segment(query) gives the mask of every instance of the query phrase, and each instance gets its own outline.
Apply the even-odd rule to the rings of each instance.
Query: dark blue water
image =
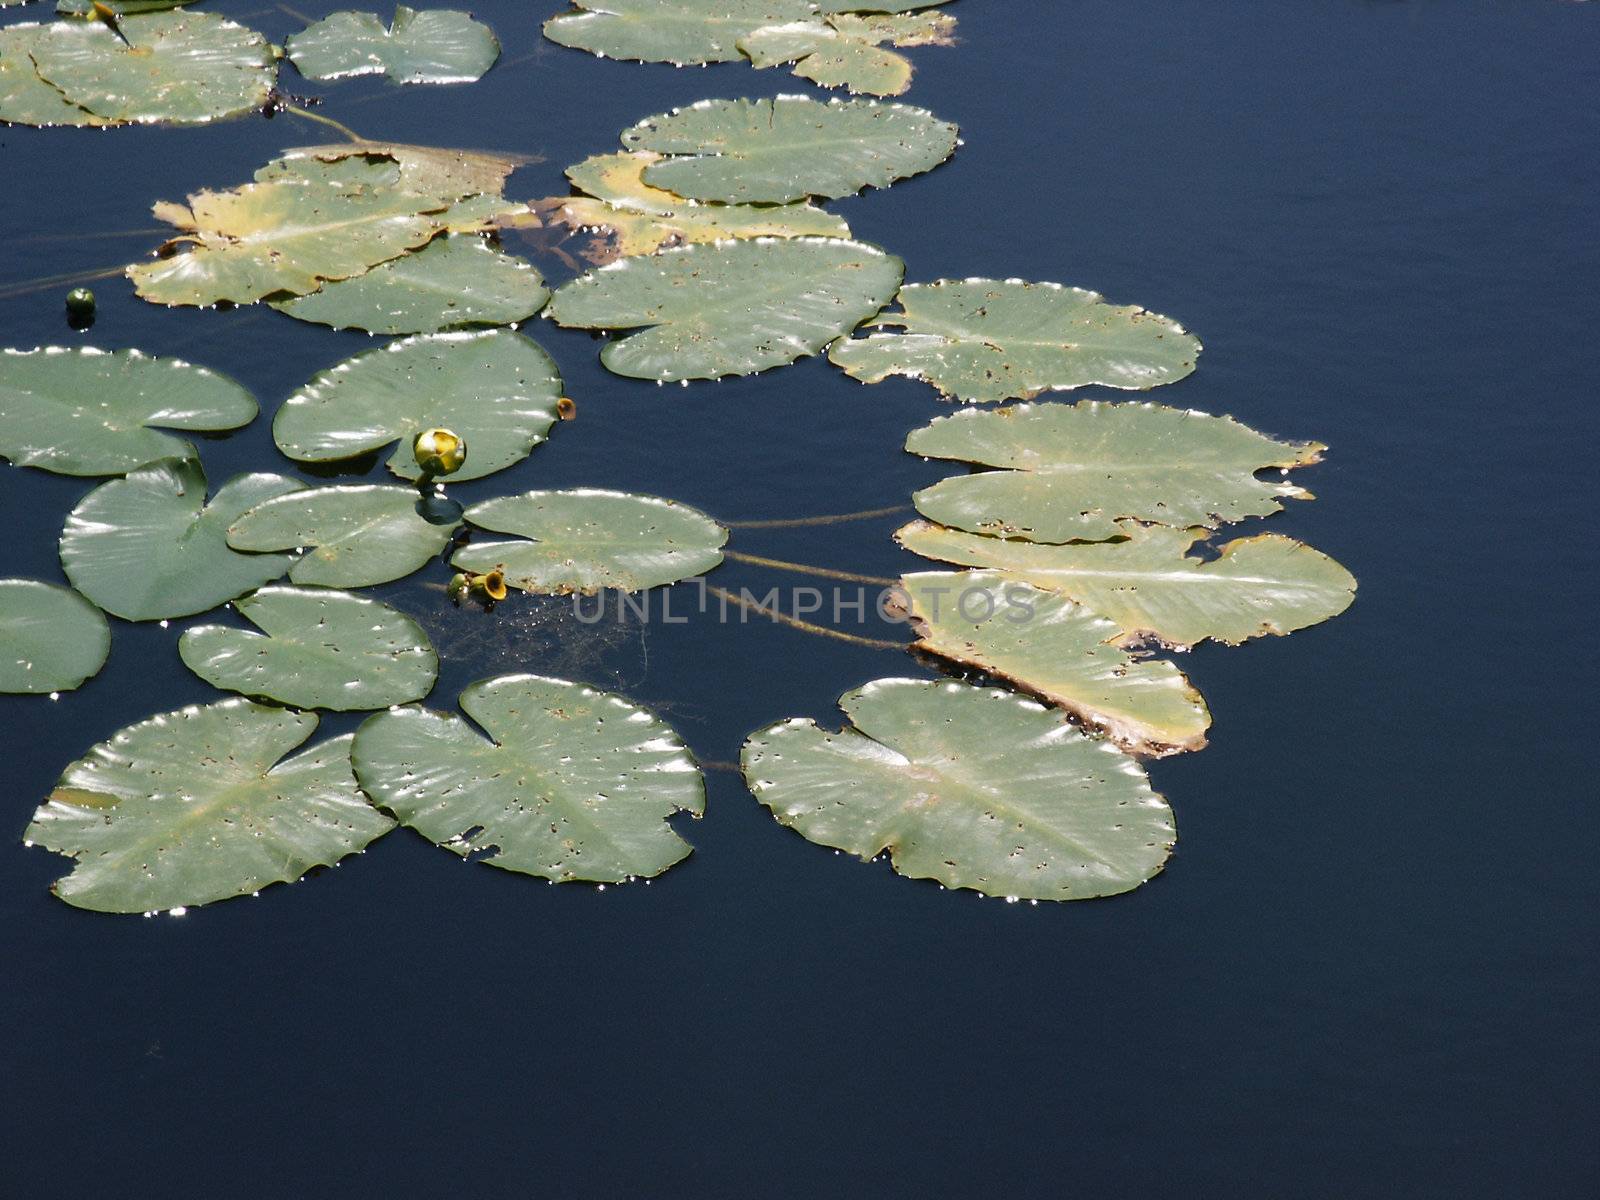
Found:
[[[1156,396],[1333,447],[1305,477],[1320,498],[1270,522],[1348,563],[1362,588],[1345,617],[1294,636],[1186,658],[1217,718],[1211,748],[1151,768],[1177,813],[1181,844],[1166,873],[1131,897],[1074,906],[1016,906],[938,890],[813,846],[778,826],[729,772],[710,772],[708,816],[684,826],[696,855],[650,886],[557,888],[458,861],[404,832],[305,883],[169,920],[98,918],[48,896],[63,861],[17,843],[31,810],[66,762],[133,719],[214,696],[176,660],[179,629],[118,624],[107,671],[60,702],[0,696],[6,787],[0,802],[0,1194],[300,1196],[350,1193],[713,1196],[1092,1195],[1554,1197],[1590,1194],[1597,1162],[1595,637],[1600,137],[1600,5],[1559,3],[1225,3],[962,0],[962,45],[922,51],[911,99],[962,125],[966,146],[930,175],[839,205],[858,235],[904,255],[910,277],[1009,275],[1081,284],[1180,318],[1206,342],[1198,373]],[[820,361],[737,382],[661,390],[603,374],[590,337],[535,323],[581,413],[518,470],[455,491],[463,500],[533,486],[600,485],[673,496],[733,521],[895,505],[949,469],[900,452],[904,432],[947,408],[908,380],[863,389]],[[627,692],[671,717],[703,760],[731,760],[751,728],[793,714],[832,720],[836,695],[876,676],[929,671],[902,656],[753,623],[548,632],[525,601],[485,622],[411,583],[379,592],[429,621],[448,656],[434,704],[489,672],[552,669]],[[506,45],[503,63],[473,87],[398,90],[370,80],[327,86],[325,111],[373,137],[542,153],[511,185],[524,198],[562,191],[561,171],[641,116],[700,98],[803,90],[789,75],[734,66],[682,71],[598,60],[541,43],[537,24],[558,2],[477,4]],[[324,140],[320,128],[284,116],[196,130],[0,131],[0,284],[123,262],[155,244],[149,203],[239,181],[282,147]],[[236,374],[272,409],[297,384],[369,342],[257,311],[160,310],[107,279],[92,343],[181,355]],[[4,469],[5,573],[57,579],[55,537],[88,482]],[[888,575],[917,565],[889,541],[895,520],[734,535],[743,550]],[[0,299],[0,341],[17,347],[71,340],[57,289]],[[202,449],[212,480],[282,462],[264,421]],[[239,0],[218,6],[280,40],[298,20]],[[731,588],[803,581],[729,564],[713,580]]]

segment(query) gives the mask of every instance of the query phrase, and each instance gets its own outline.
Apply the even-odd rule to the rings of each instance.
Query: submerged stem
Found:
[[[294,105],[285,104],[281,111],[329,126],[339,132],[352,142],[364,142],[368,140],[345,125],[331,118]]]
[[[905,504],[848,513],[796,518],[720,522],[726,527],[732,529],[759,529],[821,526],[893,515],[910,511],[912,506]]]
[[[844,581],[890,587],[899,583],[896,579],[851,572],[742,553],[724,548],[723,553],[725,558],[747,564]]]
[[[78,241],[96,239],[108,239],[138,236],[170,235],[171,231],[170,227],[156,226],[117,230],[95,230],[67,233],[39,233],[20,236],[12,240],[21,243],[29,243],[63,241]]]
[[[9,299],[34,293],[65,284],[78,284],[111,277],[122,273],[126,267],[120,264],[114,267],[78,271],[23,281],[0,289],[0,299]]]
[[[714,585],[704,584],[705,590],[727,602],[731,602],[743,609],[761,614],[776,622],[804,632],[870,648],[900,651],[907,648],[904,644],[884,639],[871,638],[847,633],[809,622],[776,609],[767,607],[748,597],[737,595]]]

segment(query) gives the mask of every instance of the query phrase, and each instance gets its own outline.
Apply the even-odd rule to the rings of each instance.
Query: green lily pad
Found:
[[[708,100],[641,121],[621,135],[625,148],[673,155],[646,168],[644,182],[697,201],[779,203],[812,197],[839,198],[925,172],[949,158],[958,144],[958,129],[921,108],[873,100],[821,101],[798,95],[758,100]]]
[[[922,556],[1005,573],[1007,577],[1068,597],[1115,623],[1123,633],[1117,640],[1126,646],[1150,639],[1181,648],[1210,638],[1230,645],[1267,634],[1285,634],[1338,616],[1353,600],[1357,581],[1336,561],[1300,542],[1278,535],[1264,534],[1227,542],[1213,561],[1188,556],[1187,551],[1208,532],[1124,522],[1118,527],[1125,540],[1054,545],[976,535],[918,521],[905,526],[895,534],[902,546]]]
[[[883,96],[900,95],[909,88],[914,68],[908,57],[886,48],[952,44],[956,19],[943,13],[920,13],[894,16],[845,13],[762,27],[741,38],[738,45],[758,69],[791,63],[794,73],[827,88],[845,87],[851,92]]]
[[[49,347],[30,351],[0,350],[0,454],[14,463],[69,475],[88,476],[120,474],[160,458],[193,456],[190,443],[154,428],[215,431],[238,428],[253,420],[259,409],[253,395],[230,378],[174,358],[154,358],[134,349],[108,352],[88,347]]]
[[[431,333],[460,326],[512,324],[538,313],[550,296],[539,272],[527,262],[495,250],[481,238],[467,233],[437,238],[417,251],[391,260],[352,278],[324,283],[319,291],[285,300],[271,301],[273,307],[298,319],[339,328],[355,328],[378,334]]]
[[[68,101],[61,91],[39,77],[31,51],[51,30],[52,26],[29,23],[0,28],[0,122],[33,126],[100,126],[120,123],[94,114]]]
[[[895,12],[930,7],[941,0],[575,0],[574,11],[551,17],[544,25],[544,36],[560,44],[610,58],[688,65],[741,60],[739,39],[765,25],[807,18],[818,12],[860,11]]]
[[[738,39],[766,24],[809,16],[816,8],[805,0],[580,0],[573,12],[558,14],[544,22],[544,36],[560,44],[610,58],[686,65],[741,60]]]
[[[970,279],[906,285],[898,296],[903,312],[879,317],[873,325],[903,327],[904,333],[875,332],[858,339],[843,339],[830,348],[830,360],[855,378],[873,384],[895,373],[927,381],[948,398],[985,402],[1032,397],[1046,390],[1066,390],[1094,384],[1123,389],[1145,389],[1179,380],[1193,372],[1201,344],[1178,323],[1138,307],[1109,305],[1096,293],[1051,283]]]
[[[651,253],[668,246],[741,238],[818,236],[848,239],[850,231],[844,220],[805,201],[782,205],[700,204],[646,184],[641,174],[662,157],[648,152],[619,152],[594,156],[568,169],[567,175],[575,187],[588,194],[568,199],[555,210],[559,220],[572,228],[610,231],[615,243],[615,253],[599,260]]]
[[[687,749],[669,725],[622,698],[569,682],[532,675],[507,675],[474,684],[461,693],[460,706],[488,737],[460,717],[411,706],[371,716],[358,731],[352,756],[361,785],[374,800],[431,841],[462,856],[479,855],[485,864],[556,881],[616,882],[659,875],[692,851],[665,820],[676,812],[703,813],[704,781]]]
[[[1311,493],[1282,479],[1262,480],[1255,473],[1270,468],[1290,469],[1319,461],[1324,445],[1275,441],[1229,418],[1136,402],[1118,404],[1095,401],[1076,404],[1025,404],[992,410],[967,409],[911,432],[905,449],[925,457],[960,460],[1003,469],[947,478],[913,496],[918,511],[933,521],[967,531],[1046,542],[1107,539],[1118,535],[1120,517],[1183,527],[1207,526],[1280,511],[1282,498],[1310,498]]]
[[[386,28],[375,13],[338,11],[286,39],[285,50],[301,74],[308,79],[327,80],[370,74],[385,74],[396,83],[465,83],[477,80],[494,64],[501,50],[493,31],[464,12],[449,10],[416,10],[398,5],[391,26]]]
[[[261,109],[271,96],[277,63],[271,46],[262,35],[210,12],[168,11],[124,16],[114,29],[100,21],[59,21],[32,43],[31,52],[39,76],[59,90],[69,102],[108,120],[147,123],[197,124]]]
[[[272,883],[296,881],[314,867],[331,865],[393,829],[395,822],[371,807],[352,776],[349,754],[352,734],[332,739],[285,759],[317,729],[318,717],[232,698],[212,704],[186,707],[130,725],[68,767],[26,831],[25,840],[77,860],[73,871],[53,886],[56,896],[77,907],[116,914],[173,911],[258,892]]]
[[[479,528],[517,536],[515,541],[473,541],[454,553],[453,566],[480,573],[503,568],[508,586],[539,593],[592,592],[606,587],[631,591],[663,585],[703,574],[720,564],[728,531],[700,511],[670,500],[594,489],[538,491],[484,501],[465,510],[466,521]]]
[[[99,4],[120,16],[165,11],[189,6],[199,0],[58,0],[55,10],[59,15],[76,16],[89,16],[95,13],[95,5]],[[0,0],[0,4],[11,2],[27,2],[27,0]]]
[[[417,433],[430,428],[443,427],[465,439],[468,451],[464,467],[450,478],[457,481],[481,478],[519,462],[543,441],[556,419],[562,384],[554,363],[539,345],[521,334],[506,330],[423,334],[362,352],[317,375],[287,399],[276,415],[273,428],[278,447],[290,458],[304,462],[337,462],[400,442],[388,461],[388,470],[405,479],[421,478],[411,445]]]
[[[343,591],[278,586],[263,588],[234,603],[238,612],[260,629],[261,633],[220,625],[196,626],[184,632],[179,642],[179,654],[189,669],[215,687],[296,707],[340,711],[376,709],[423,699],[437,678],[438,659],[430,642],[415,621],[385,604]]]
[[[871,859],[887,851],[896,872],[1007,899],[1074,900],[1119,894],[1137,887],[1161,871],[1175,839],[1171,809],[1150,787],[1141,767],[1109,742],[1088,737],[1055,713],[1014,694],[952,682],[892,678],[877,680],[843,696],[839,703],[856,727],[832,734],[803,718],[783,721],[752,734],[742,753],[744,775],[755,796],[784,824],[814,842]]]
[[[684,246],[647,257],[625,258],[589,273],[558,288],[546,314],[564,326],[626,330],[650,327],[604,346],[600,360],[611,372],[630,377],[668,381],[748,374],[789,363],[814,352],[877,311],[894,294],[903,271],[901,260],[869,245],[833,239],[797,238],[744,240]]]
[[[265,501],[239,516],[227,530],[227,542],[233,549],[248,552],[305,551],[289,569],[289,579],[296,584],[343,588],[372,586],[404,578],[444,551],[458,520],[434,517],[427,503],[414,489],[388,485],[342,485],[301,489]]]
[[[921,572],[904,576],[901,585],[920,639],[913,646],[1009,681],[1067,711],[1129,752],[1157,755],[1202,748],[1210,718],[1203,700],[1179,669],[1169,661],[1140,659],[1113,644],[1122,632],[1117,625],[1062,597],[996,572]]]
[[[268,499],[301,488],[297,481],[273,474],[247,474],[230,480],[206,503],[207,480],[198,460],[167,458],[95,487],[69,514],[60,542],[61,565],[75,588],[104,611],[134,621],[168,619],[206,611],[283,576],[294,557],[288,554],[243,554],[228,548],[226,530],[241,514]]]
[[[0,580],[0,693],[42,694],[75,689],[102,668],[110,649],[110,627],[99,610],[70,589],[34,580],[9,578]]]

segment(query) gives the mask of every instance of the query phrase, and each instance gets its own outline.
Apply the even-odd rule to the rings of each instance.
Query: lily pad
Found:
[[[289,569],[289,579],[296,584],[348,588],[378,585],[408,576],[444,551],[458,520],[433,517],[426,500],[413,489],[388,485],[341,485],[298,490],[270,499],[241,515],[227,530],[228,544],[237,551],[258,552],[305,550]]]
[[[420,250],[389,261],[349,279],[326,282],[318,292],[270,303],[294,318],[339,328],[355,328],[378,334],[430,333],[459,326],[509,324],[527,319],[540,310],[550,296],[539,272],[531,264],[490,247],[483,239],[468,233],[437,238]]]
[[[1137,658],[1113,644],[1122,632],[1117,625],[1062,597],[996,572],[921,572],[904,576],[901,585],[920,639],[913,646],[1009,681],[1074,715],[1131,753],[1162,754],[1202,748],[1211,718],[1202,698],[1173,662]]]
[[[173,358],[155,358],[134,349],[108,352],[88,347],[49,347],[30,351],[0,350],[0,454],[14,463],[68,475],[87,476],[120,474],[160,458],[193,456],[191,444],[154,427],[213,432],[241,427],[254,419],[259,408],[253,396],[238,383],[216,372]]]
[[[809,16],[816,8],[806,0],[580,0],[573,12],[558,14],[544,22],[544,35],[554,42],[605,57],[638,61],[665,62],[681,65],[741,60],[738,39],[766,24]]]
[[[131,264],[126,272],[143,299],[167,305],[206,305],[227,301],[244,305],[278,293],[301,294],[314,291],[326,281],[348,278],[427,243],[445,228],[442,214],[451,203],[445,198],[297,175],[248,184],[232,191],[199,193],[190,197],[188,207],[164,202],[155,205],[154,214],[181,230],[167,247],[178,251],[155,261]]]
[[[827,88],[845,87],[851,92],[883,96],[900,95],[909,88],[914,70],[910,59],[884,46],[905,47],[952,44],[956,19],[944,13],[921,13],[902,15],[863,15],[846,13],[763,27],[741,38],[738,45],[758,69],[792,63],[794,73]]]
[[[120,123],[94,114],[66,99],[60,90],[40,78],[32,58],[33,47],[50,32],[51,26],[29,23],[0,28],[0,122],[34,126],[98,126]]]
[[[1280,511],[1282,498],[1311,499],[1311,493],[1282,479],[1262,480],[1255,473],[1269,468],[1290,469],[1319,461],[1325,445],[1276,441],[1229,418],[1138,402],[1116,404],[1094,401],[1075,404],[1026,404],[991,410],[969,409],[937,420],[907,436],[906,450],[928,457],[960,460],[1003,469],[948,478],[914,495],[917,510],[931,520],[966,531],[1052,542],[1105,539],[1119,535],[1119,517],[1184,527],[1207,526]]]
[[[311,379],[279,408],[273,427],[276,444],[290,458],[303,462],[334,462],[400,443],[387,462],[390,472],[408,480],[421,478],[412,450],[414,435],[429,428],[444,427],[465,439],[469,451],[464,467],[450,478],[460,481],[484,477],[521,461],[543,440],[556,419],[562,384],[554,363],[539,345],[523,335],[507,330],[431,334],[408,338],[362,352]]]
[[[206,504],[207,479],[198,460],[166,458],[94,488],[69,514],[60,542],[61,561],[67,576],[77,590],[105,611],[132,621],[168,619],[204,612],[282,576],[294,558],[288,554],[243,554],[228,548],[225,530],[244,512],[274,496],[300,489],[301,483],[275,474],[255,473],[230,479]]]
[[[285,50],[301,74],[308,79],[327,80],[370,74],[384,74],[397,83],[467,83],[479,79],[498,58],[501,49],[493,31],[464,12],[449,10],[416,10],[398,5],[391,25],[387,29],[375,13],[338,11],[286,39]]]
[[[886,851],[898,873],[990,895],[1021,899],[1074,900],[1119,894],[1137,887],[1161,871],[1176,837],[1170,807],[1151,789],[1142,768],[1108,741],[1091,738],[1039,704],[1006,692],[950,682],[890,678],[877,680],[842,697],[839,703],[856,728],[827,733],[809,719],[783,721],[752,734],[743,751],[743,773],[754,794],[784,824],[814,842],[871,859]]]
[[[277,65],[272,48],[262,35],[209,12],[165,11],[123,16],[115,29],[100,21],[62,21],[51,24],[32,44],[31,51],[39,76],[59,90],[69,102],[108,120],[147,123],[198,124],[263,108],[271,94]]]
[[[387,188],[398,189],[436,200],[456,200],[477,195],[499,196],[508,177],[518,167],[538,160],[523,155],[378,141],[359,141],[290,148],[255,172],[255,180],[262,183],[289,177],[342,187]]]
[[[728,531],[698,510],[666,499],[594,489],[538,491],[484,501],[465,510],[466,521],[479,528],[517,536],[517,541],[473,541],[453,554],[452,565],[479,573],[503,568],[508,586],[540,593],[592,592],[606,587],[632,591],[668,584],[705,573],[720,564]]]
[[[109,626],[100,611],[72,590],[32,579],[0,579],[0,692],[37,694],[73,690],[100,671],[111,647]]]
[[[699,204],[644,183],[642,173],[662,157],[648,152],[620,152],[592,157],[568,169],[567,176],[586,195],[570,198],[556,210],[560,220],[571,228],[608,230],[614,238],[616,253],[600,261],[616,257],[649,254],[668,246],[739,238],[819,236],[845,239],[851,235],[846,221],[807,202],[779,205]]]
[[[474,684],[461,693],[460,707],[484,732],[455,715],[410,706],[378,714],[360,726],[352,756],[362,786],[374,800],[431,841],[462,856],[474,855],[488,865],[556,881],[616,882],[659,875],[692,851],[665,820],[677,812],[703,813],[704,781],[685,745],[667,724],[626,700],[575,683],[525,674],[503,676]]]
[[[341,711],[374,709],[420,700],[431,690],[437,676],[438,658],[422,629],[411,618],[382,603],[342,591],[278,586],[263,588],[234,603],[238,612],[260,629],[261,633],[220,625],[197,626],[186,631],[179,640],[179,655],[193,672],[217,688],[268,699],[299,708]]]
[[[697,201],[779,203],[812,197],[839,198],[925,172],[947,159],[958,145],[958,129],[921,108],[873,100],[817,100],[799,95],[757,100],[707,100],[641,121],[621,135],[625,148],[673,155],[646,168],[644,182]]]
[[[1138,307],[1108,305],[1098,293],[1051,283],[971,279],[906,285],[898,296],[903,312],[881,316],[872,325],[903,327],[904,333],[875,332],[861,338],[841,340],[830,349],[830,360],[855,378],[873,384],[895,373],[927,381],[948,398],[985,402],[1032,397],[1046,390],[1066,390],[1094,384],[1138,391],[1179,380],[1193,372],[1201,343],[1178,323]]]
[[[130,725],[68,767],[26,831],[25,840],[77,860],[73,871],[54,885],[55,895],[76,907],[106,912],[134,913],[175,910],[254,893],[276,882],[294,882],[314,867],[331,865],[393,829],[395,822],[371,807],[352,776],[349,754],[353,734],[335,738],[285,759],[317,729],[318,717],[232,698],[212,704],[187,707]]]
[[[665,381],[748,374],[789,363],[813,353],[878,310],[893,295],[904,270],[900,259],[858,242],[816,238],[760,239],[684,246],[647,257],[625,258],[567,283],[557,291],[546,313],[561,325],[625,330],[650,327],[604,346],[600,360],[609,370],[624,376]]]
[[[185,7],[199,0],[57,0],[55,10],[58,14],[74,16],[90,16],[95,14],[95,5],[99,4],[114,14],[121,16],[163,11]],[[28,0],[0,0],[0,4],[22,2]]]
[[[1117,642],[1128,646],[1150,638],[1173,647],[1186,647],[1210,638],[1231,645],[1266,634],[1285,634],[1338,616],[1353,601],[1357,581],[1340,564],[1301,542],[1268,533],[1229,541],[1211,561],[1186,554],[1208,531],[1122,523],[1118,527],[1125,540],[1052,545],[971,534],[919,521],[902,527],[895,536],[904,547],[922,556],[1005,573],[1008,577],[1065,595],[1115,623],[1122,632]]]
[[[609,58],[688,65],[741,60],[738,39],[765,25],[807,18],[818,12],[856,11],[893,12],[930,7],[941,0],[575,0],[574,11],[553,16],[544,24],[544,35],[554,42]]]

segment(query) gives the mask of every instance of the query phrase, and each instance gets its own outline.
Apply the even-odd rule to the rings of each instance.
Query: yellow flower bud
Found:
[[[467,451],[465,440],[449,430],[441,428],[430,428],[417,434],[413,442],[414,461],[427,476],[447,476],[459,470],[465,462]]]

